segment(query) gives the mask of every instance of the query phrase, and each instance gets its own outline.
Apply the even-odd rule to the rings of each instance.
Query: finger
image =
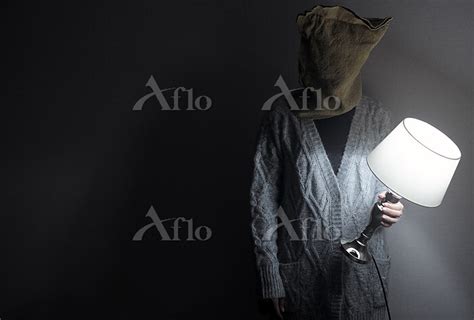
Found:
[[[393,203],[389,202],[386,202],[382,203],[383,206],[388,207],[392,209],[399,210],[403,210],[404,208],[403,204],[401,202]]]
[[[393,224],[399,221],[399,218],[393,218],[388,216],[384,214],[383,216],[382,214],[382,221],[389,224]]]
[[[280,302],[280,310],[283,314],[285,311],[286,300],[283,298],[281,298],[279,302]]]
[[[393,218],[400,218],[402,216],[403,212],[399,210],[389,209],[391,208],[385,207],[384,207],[382,211],[383,213],[384,214]]]
[[[283,316],[280,310],[278,309],[276,310],[277,316],[278,318],[282,320],[283,320]]]
[[[279,319],[283,319],[281,312],[280,311],[279,302],[278,300],[280,299],[273,299],[273,303],[276,314]]]
[[[387,191],[384,191],[380,193],[379,192],[378,197],[382,199],[385,198],[385,195]]]
[[[389,224],[383,221],[381,221],[382,226],[386,227],[387,228],[391,226],[391,224]]]

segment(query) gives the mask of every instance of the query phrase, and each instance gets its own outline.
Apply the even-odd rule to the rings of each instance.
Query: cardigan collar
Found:
[[[341,193],[347,177],[347,169],[358,144],[360,135],[359,134],[362,117],[365,109],[357,106],[351,122],[339,169],[337,174],[334,172],[325,148],[316,126],[312,119],[301,119],[308,145],[323,171],[323,174],[327,188],[330,192],[332,197],[340,199],[341,197]]]

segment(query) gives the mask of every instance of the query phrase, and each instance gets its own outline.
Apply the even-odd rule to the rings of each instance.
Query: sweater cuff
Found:
[[[264,299],[268,299],[285,297],[285,292],[281,277],[279,271],[278,264],[276,265],[264,265],[260,266],[259,270],[261,282],[262,292],[262,296]]]

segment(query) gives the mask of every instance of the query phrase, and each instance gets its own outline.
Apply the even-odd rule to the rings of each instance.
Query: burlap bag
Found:
[[[360,72],[371,51],[381,39],[387,30],[391,17],[381,18],[362,18],[349,9],[340,6],[328,7],[318,5],[311,10],[297,16],[297,26],[301,36],[298,66],[300,82],[303,86],[321,90],[322,99],[331,96],[337,97],[341,101],[337,109],[334,98],[328,99],[331,103],[329,108],[319,107],[308,104],[308,111],[300,110],[295,113],[300,117],[318,119],[322,119],[340,115],[354,108],[360,101],[362,94],[362,89]]]

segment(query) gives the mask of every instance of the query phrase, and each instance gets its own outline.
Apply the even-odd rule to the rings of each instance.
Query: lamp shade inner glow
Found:
[[[368,166],[380,181],[397,194],[410,201],[423,206],[433,207],[440,206],[461,157],[461,152],[454,142],[438,129],[423,121],[413,118],[406,118],[389,133],[375,148],[367,157]]]

